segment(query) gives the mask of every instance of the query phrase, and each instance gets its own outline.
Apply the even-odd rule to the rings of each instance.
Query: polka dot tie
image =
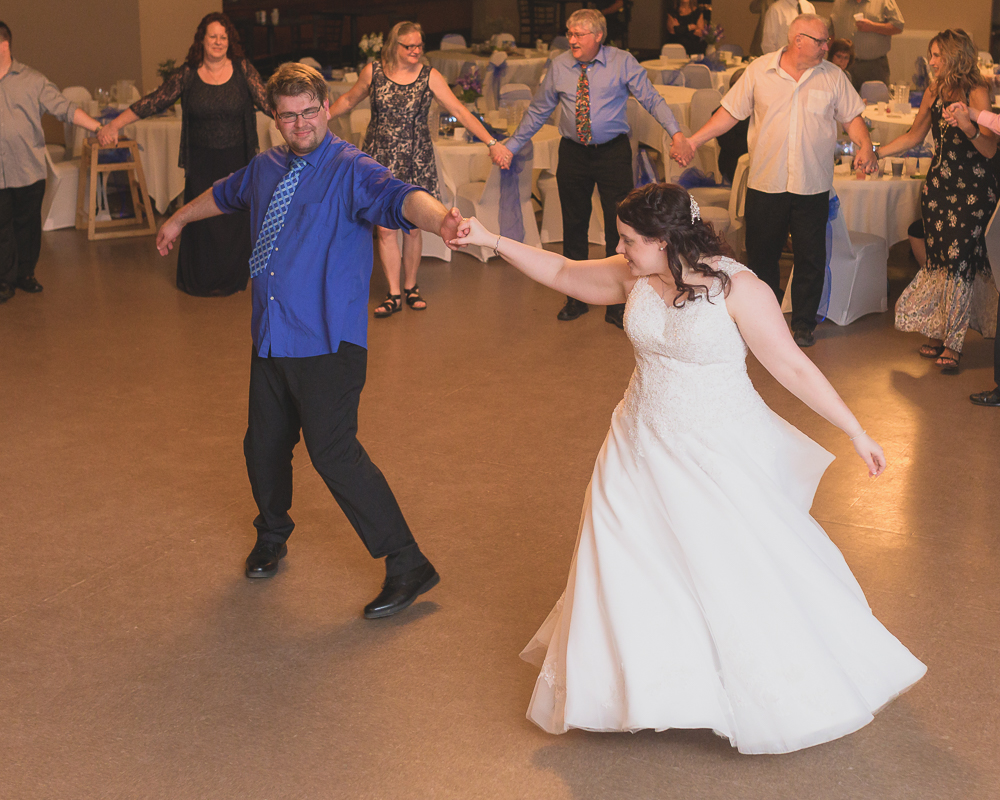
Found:
[[[298,185],[300,173],[306,163],[304,159],[295,155],[291,160],[288,171],[278,184],[273,193],[266,212],[264,220],[250,258],[250,276],[255,277],[263,272],[267,266],[271,253],[275,250],[274,241],[283,226],[283,222],[292,198]]]
[[[578,137],[582,144],[592,144],[592,139],[590,113],[590,102],[588,70],[591,62],[587,64],[581,64],[581,72],[577,89],[575,120]]]

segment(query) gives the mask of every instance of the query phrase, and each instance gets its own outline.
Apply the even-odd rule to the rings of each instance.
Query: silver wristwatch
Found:
[[[497,141],[494,137],[487,142],[487,147],[490,148],[499,143]]]

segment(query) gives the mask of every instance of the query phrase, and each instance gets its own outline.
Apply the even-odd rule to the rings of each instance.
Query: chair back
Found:
[[[979,51],[978,55],[979,61],[983,64],[988,66],[993,64],[993,58],[990,52],[986,51]]]
[[[682,45],[678,44],[664,44],[661,49],[661,59],[681,60],[685,60],[688,58],[688,54]]]
[[[74,125],[71,120],[64,124],[65,160],[70,160],[76,157],[80,157],[82,153],[82,144],[86,134],[85,130]],[[89,113],[92,100],[92,94],[83,86],[70,86],[62,90],[62,95]]]
[[[365,136],[371,117],[371,109],[359,109],[355,108],[350,113],[350,128],[354,145],[360,147],[364,140]]]
[[[670,69],[664,69],[660,71],[660,84],[666,86],[672,86],[685,87],[685,78],[682,70]]]
[[[455,33],[450,34],[445,34],[442,38],[440,45],[442,51],[446,50],[463,49],[467,47],[466,41],[463,35]]]
[[[888,102],[891,98],[889,90],[885,83],[881,81],[867,81],[862,84],[860,92],[860,96],[866,103],[883,102]]]
[[[322,69],[321,63],[314,58],[307,56],[300,59],[298,63],[311,67],[318,71]]]
[[[563,35],[554,37],[550,46],[553,49],[564,51],[569,50],[569,42],[567,37]]]
[[[463,78],[475,71],[478,71],[478,64],[474,61],[465,61],[462,66],[460,72],[459,77]]]
[[[690,127],[693,133],[698,131],[711,117],[720,106],[722,97],[718,90],[705,88],[696,90],[691,99],[690,106]]]
[[[500,91],[500,95],[499,108],[512,106],[521,101],[526,101],[530,104],[532,97],[531,89],[525,84],[512,83],[501,86]]]
[[[684,76],[685,86],[689,88],[712,88],[712,78],[710,69],[703,64],[688,64],[683,67],[682,72]]]
[[[745,200],[749,175],[750,155],[745,153],[739,159],[735,169],[732,189],[729,206],[730,220],[734,227],[738,224],[742,225],[745,215]]]
[[[741,45],[734,44],[723,44],[716,48],[720,51],[727,51],[731,53],[735,56],[744,57],[744,51]]]
[[[500,47],[507,43],[514,44],[516,43],[515,37],[509,33],[498,33],[492,38],[492,42],[495,47]]]

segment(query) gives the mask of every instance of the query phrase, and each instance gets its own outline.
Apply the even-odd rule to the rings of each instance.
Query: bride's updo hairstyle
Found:
[[[686,284],[683,280],[683,262],[696,272],[719,280],[724,293],[728,294],[730,283],[728,275],[702,263],[702,259],[720,256],[732,256],[731,250],[722,242],[711,224],[702,220],[699,214],[692,214],[692,198],[686,190],[678,185],[666,183],[653,183],[633,190],[618,206],[617,215],[622,222],[630,226],[646,240],[665,242],[669,267],[679,293],[673,304],[679,307],[703,294],[710,302],[708,287]]]

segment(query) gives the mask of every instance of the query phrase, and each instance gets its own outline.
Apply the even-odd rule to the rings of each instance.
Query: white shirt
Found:
[[[855,49],[855,55],[858,60],[873,60],[887,54],[891,46],[891,37],[883,34],[857,31],[854,15],[861,12],[868,21],[879,23],[889,23],[900,30],[904,29],[904,20],[895,0],[836,0],[831,15],[835,37],[852,39]]]
[[[747,68],[745,73],[722,99],[722,106],[735,118],[744,119],[753,114],[748,133],[748,146],[750,157],[749,188],[768,193],[818,194],[832,189],[834,150],[840,123],[845,125],[861,114],[866,107],[841,68],[826,60],[805,71],[797,83],[779,64],[783,49],[754,60]]]
[[[805,13],[816,14],[815,8],[809,0],[778,0],[768,10],[765,18],[761,45],[764,55],[779,50],[788,45],[788,32],[791,22],[799,15]]]

